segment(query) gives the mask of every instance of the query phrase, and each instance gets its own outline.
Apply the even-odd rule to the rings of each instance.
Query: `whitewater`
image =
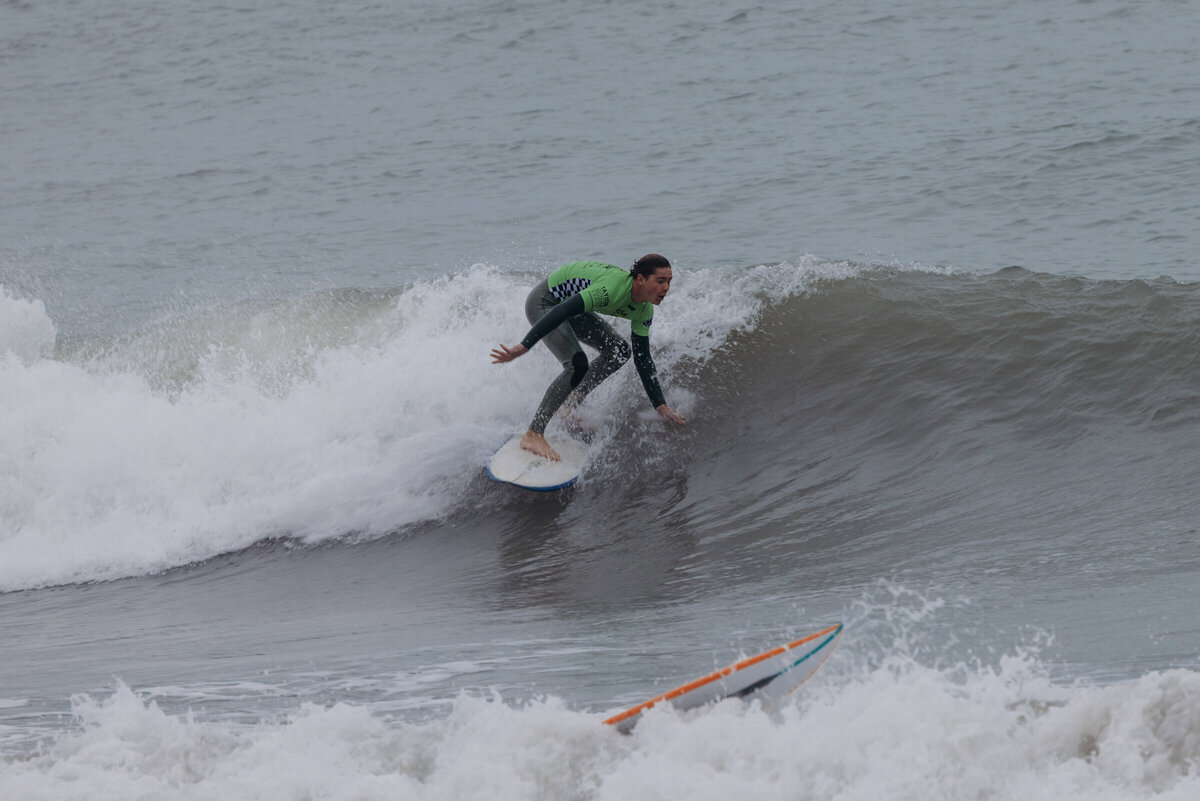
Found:
[[[285,715],[252,723],[213,722],[191,712],[170,714],[154,699],[171,699],[170,687],[134,691],[119,682],[101,699],[78,695],[72,702],[73,730],[4,764],[5,792],[19,798],[405,798],[722,798],[736,796],[867,799],[880,797],[963,798],[1193,798],[1197,790],[1194,774],[1197,678],[1194,671],[1172,670],[1105,687],[1064,686],[1050,681],[1032,651],[1009,654],[994,665],[940,662],[921,633],[941,606],[884,586],[848,610],[859,639],[845,648],[824,679],[775,719],[732,701],[686,716],[652,710],[628,737],[600,725],[599,716],[552,697],[518,701],[494,692],[463,693],[448,703],[434,721],[404,723],[386,703],[306,703]]]

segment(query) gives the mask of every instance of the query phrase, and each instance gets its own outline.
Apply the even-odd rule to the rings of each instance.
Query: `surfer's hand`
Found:
[[[663,404],[655,408],[657,412],[661,417],[670,421],[681,425],[686,423],[686,419],[678,414],[666,404]]]
[[[506,347],[502,343],[499,348],[491,350],[492,363],[497,364],[510,362],[527,352],[529,350],[522,344],[519,343],[511,348]]]

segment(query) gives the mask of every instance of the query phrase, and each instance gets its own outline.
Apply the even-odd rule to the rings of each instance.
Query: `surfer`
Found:
[[[534,287],[527,298],[525,311],[533,326],[521,342],[511,348],[502,344],[491,352],[493,364],[507,363],[521,356],[542,339],[563,365],[563,372],[550,384],[521,442],[521,448],[556,461],[560,458],[543,436],[550,419],[570,395],[574,406],[632,356],[646,393],[660,417],[682,425],[686,421],[665,402],[649,347],[649,330],[655,308],[669,291],[673,271],[668,260],[659,254],[649,254],[637,260],[629,270],[601,262],[583,261],[563,265]],[[630,319],[632,348],[598,313]],[[599,350],[599,357],[590,365],[579,341]]]

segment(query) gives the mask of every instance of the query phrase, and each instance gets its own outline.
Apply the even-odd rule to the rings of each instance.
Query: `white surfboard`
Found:
[[[644,712],[660,703],[668,702],[676,709],[685,710],[733,697],[760,702],[766,709],[771,709],[817,670],[833,650],[843,630],[843,624],[837,623],[813,634],[740,661],[639,704],[604,721],[624,733],[630,731]]]
[[[534,454],[521,448],[520,443],[522,435],[518,434],[505,443],[491,458],[487,468],[488,476],[495,481],[510,483],[522,488],[537,491],[550,491],[569,487],[577,481],[588,447],[585,443],[566,437],[556,436],[546,437],[549,443],[561,457],[561,461],[554,461]]]

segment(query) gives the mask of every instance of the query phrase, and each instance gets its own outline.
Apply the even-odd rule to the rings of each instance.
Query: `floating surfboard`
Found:
[[[624,733],[630,731],[644,712],[661,703],[668,702],[676,709],[685,710],[733,697],[759,702],[769,710],[817,670],[833,650],[843,630],[843,623],[838,623],[820,631],[745,659],[655,697],[603,721]]]
[[[487,468],[488,476],[495,481],[510,483],[523,488],[536,491],[551,491],[571,486],[578,480],[582,464],[587,453],[588,445],[570,438],[558,436],[546,437],[549,443],[561,457],[561,461],[554,461],[534,454],[520,447],[521,434],[511,437],[491,458]]]

